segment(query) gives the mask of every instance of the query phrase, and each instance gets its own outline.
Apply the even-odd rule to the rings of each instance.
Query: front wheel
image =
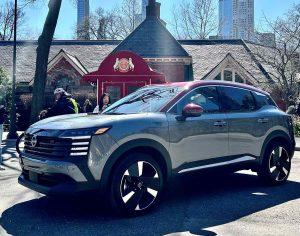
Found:
[[[152,209],[159,199],[163,186],[163,175],[160,167],[154,159],[150,155],[142,153],[135,153],[129,155],[123,159],[117,167],[113,170],[110,187],[110,199],[111,205],[116,212],[125,215],[135,215],[142,214]]]
[[[275,185],[282,184],[286,182],[290,173],[291,167],[291,158],[289,154],[288,149],[285,144],[283,144],[279,142],[274,142],[269,145],[264,154],[262,164],[258,172],[258,176],[266,183]]]

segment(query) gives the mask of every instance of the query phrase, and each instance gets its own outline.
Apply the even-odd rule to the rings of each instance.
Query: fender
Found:
[[[284,139],[289,146],[292,155],[293,157],[295,146],[295,144],[291,139],[288,134],[283,131],[279,130],[275,130],[277,131],[274,131],[268,135],[263,144],[259,159],[259,164],[261,164],[262,163],[263,155],[269,143],[273,140],[278,138],[283,139]]]
[[[123,144],[119,147],[111,154],[106,163],[103,169],[100,181],[100,190],[102,191],[106,189],[106,186],[109,182],[109,177],[111,173],[113,167],[122,155],[131,150],[137,148],[151,148],[155,150],[161,154],[165,162],[167,168],[166,169],[167,173],[166,174],[167,180],[169,179],[171,175],[171,171],[172,167],[171,160],[169,153],[163,145],[162,145],[158,142],[154,140],[148,139],[140,139],[136,140],[132,140],[128,142]]]

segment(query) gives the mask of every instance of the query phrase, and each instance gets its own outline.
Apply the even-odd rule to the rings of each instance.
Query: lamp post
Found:
[[[16,46],[17,26],[17,0],[15,0],[14,13],[14,30],[13,57],[13,68],[12,87],[12,99],[10,115],[10,125],[9,132],[7,136],[7,139],[16,139],[18,136],[16,128],[16,107],[15,102],[16,104],[16,98],[15,94],[16,90],[15,88],[16,78]]]

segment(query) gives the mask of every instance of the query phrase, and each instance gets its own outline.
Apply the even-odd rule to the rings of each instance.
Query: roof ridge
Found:
[[[148,17],[135,29],[119,44],[117,46],[111,53],[114,53],[119,51],[128,50],[134,51],[142,56],[150,57],[154,55],[146,55],[151,54],[149,48],[153,45],[150,43],[154,43],[158,47],[160,39],[168,40],[169,45],[168,46],[172,46],[175,54],[186,57],[192,57],[188,53],[183,47],[174,37],[168,30],[159,18],[155,17]],[[141,48],[135,43],[135,39],[142,40],[139,44],[145,43],[145,47]],[[165,54],[161,57],[170,56],[172,53],[170,49],[169,51],[167,45],[165,48],[166,49]],[[151,37],[146,33],[152,33],[151,30],[158,33],[156,38]],[[155,54],[155,52],[152,53]],[[158,50],[160,49],[155,49]]]
[[[251,57],[251,58],[255,63],[258,67],[259,69],[263,74],[269,82],[274,82],[273,80],[265,69],[260,62],[259,62],[254,54],[245,42],[246,41],[242,40],[242,44],[246,50],[247,52]]]

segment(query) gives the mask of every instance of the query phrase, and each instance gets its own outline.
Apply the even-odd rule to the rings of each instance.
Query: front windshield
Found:
[[[183,90],[183,88],[171,86],[148,86],[140,89],[116,102],[103,111],[103,114],[124,114],[137,113],[154,112],[158,112],[165,105],[174,97]]]

